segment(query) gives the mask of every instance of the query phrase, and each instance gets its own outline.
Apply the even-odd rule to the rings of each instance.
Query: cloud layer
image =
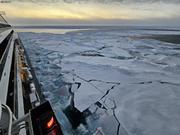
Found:
[[[158,2],[165,3],[180,3],[180,0],[10,0],[13,2],[17,1],[22,2],[36,2],[51,3],[62,2],[62,1],[66,3],[115,3],[113,2],[120,3],[154,3]]]
[[[116,2],[123,3],[153,3],[157,2],[172,3],[180,3],[180,0],[63,0],[63,1],[68,3],[79,2],[91,2],[106,3]]]
[[[180,19],[180,0],[11,0],[12,3],[2,6],[0,3],[0,8],[6,12],[7,16],[12,22],[17,23],[34,23],[38,24],[42,23],[53,24],[70,24],[68,23],[77,24],[103,24],[105,23],[110,25],[113,24],[139,24],[146,24],[150,21],[150,24],[160,24],[164,25],[168,24],[175,24],[179,25]]]

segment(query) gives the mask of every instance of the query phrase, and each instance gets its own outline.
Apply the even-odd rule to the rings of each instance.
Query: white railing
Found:
[[[5,24],[9,24],[7,22],[2,15],[0,11],[0,23]]]
[[[9,107],[7,105],[3,104],[0,103],[0,126],[1,124],[0,129],[1,132],[3,129],[7,131],[6,135],[15,135],[19,134],[20,135],[22,130],[23,129],[27,127],[28,126],[24,123],[27,122],[28,122],[28,125],[30,120],[29,113],[17,119],[16,118]],[[27,135],[25,134],[27,133],[23,134],[23,135]],[[32,133],[31,135],[33,135]],[[22,124],[23,123],[25,124]]]

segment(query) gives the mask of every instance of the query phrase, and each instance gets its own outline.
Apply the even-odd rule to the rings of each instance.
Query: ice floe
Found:
[[[98,30],[88,31],[70,32],[65,34],[27,33],[20,33],[23,42],[31,59],[37,75],[42,86],[45,95],[53,104],[55,108],[64,108],[70,102],[70,95],[68,92],[69,84],[77,83],[81,85],[76,90],[72,91],[74,94],[74,104],[76,108],[82,112],[89,110],[95,117],[89,117],[86,123],[94,121],[97,123],[88,127],[93,130],[100,125],[107,135],[113,134],[117,134],[117,130],[123,134],[142,135],[179,135],[180,131],[180,73],[180,45],[176,44],[168,43],[152,39],[136,38],[137,36],[141,36],[155,34],[179,34],[178,32],[172,31],[126,30]]]

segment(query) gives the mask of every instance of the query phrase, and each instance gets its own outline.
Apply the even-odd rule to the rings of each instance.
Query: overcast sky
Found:
[[[180,26],[180,0],[11,0],[11,3],[0,3],[0,11],[2,10],[6,12],[6,17],[12,25],[17,25],[76,25],[158,25],[167,26],[165,25],[174,26]]]

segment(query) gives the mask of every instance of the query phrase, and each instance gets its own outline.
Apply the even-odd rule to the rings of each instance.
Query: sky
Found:
[[[5,3],[1,1],[9,1],[7,0],[0,0],[0,11],[6,11],[6,17],[9,22],[14,25],[121,25],[138,25],[142,26],[146,25],[151,26],[151,25],[160,26],[180,26],[180,0],[13,0],[9,3]]]

